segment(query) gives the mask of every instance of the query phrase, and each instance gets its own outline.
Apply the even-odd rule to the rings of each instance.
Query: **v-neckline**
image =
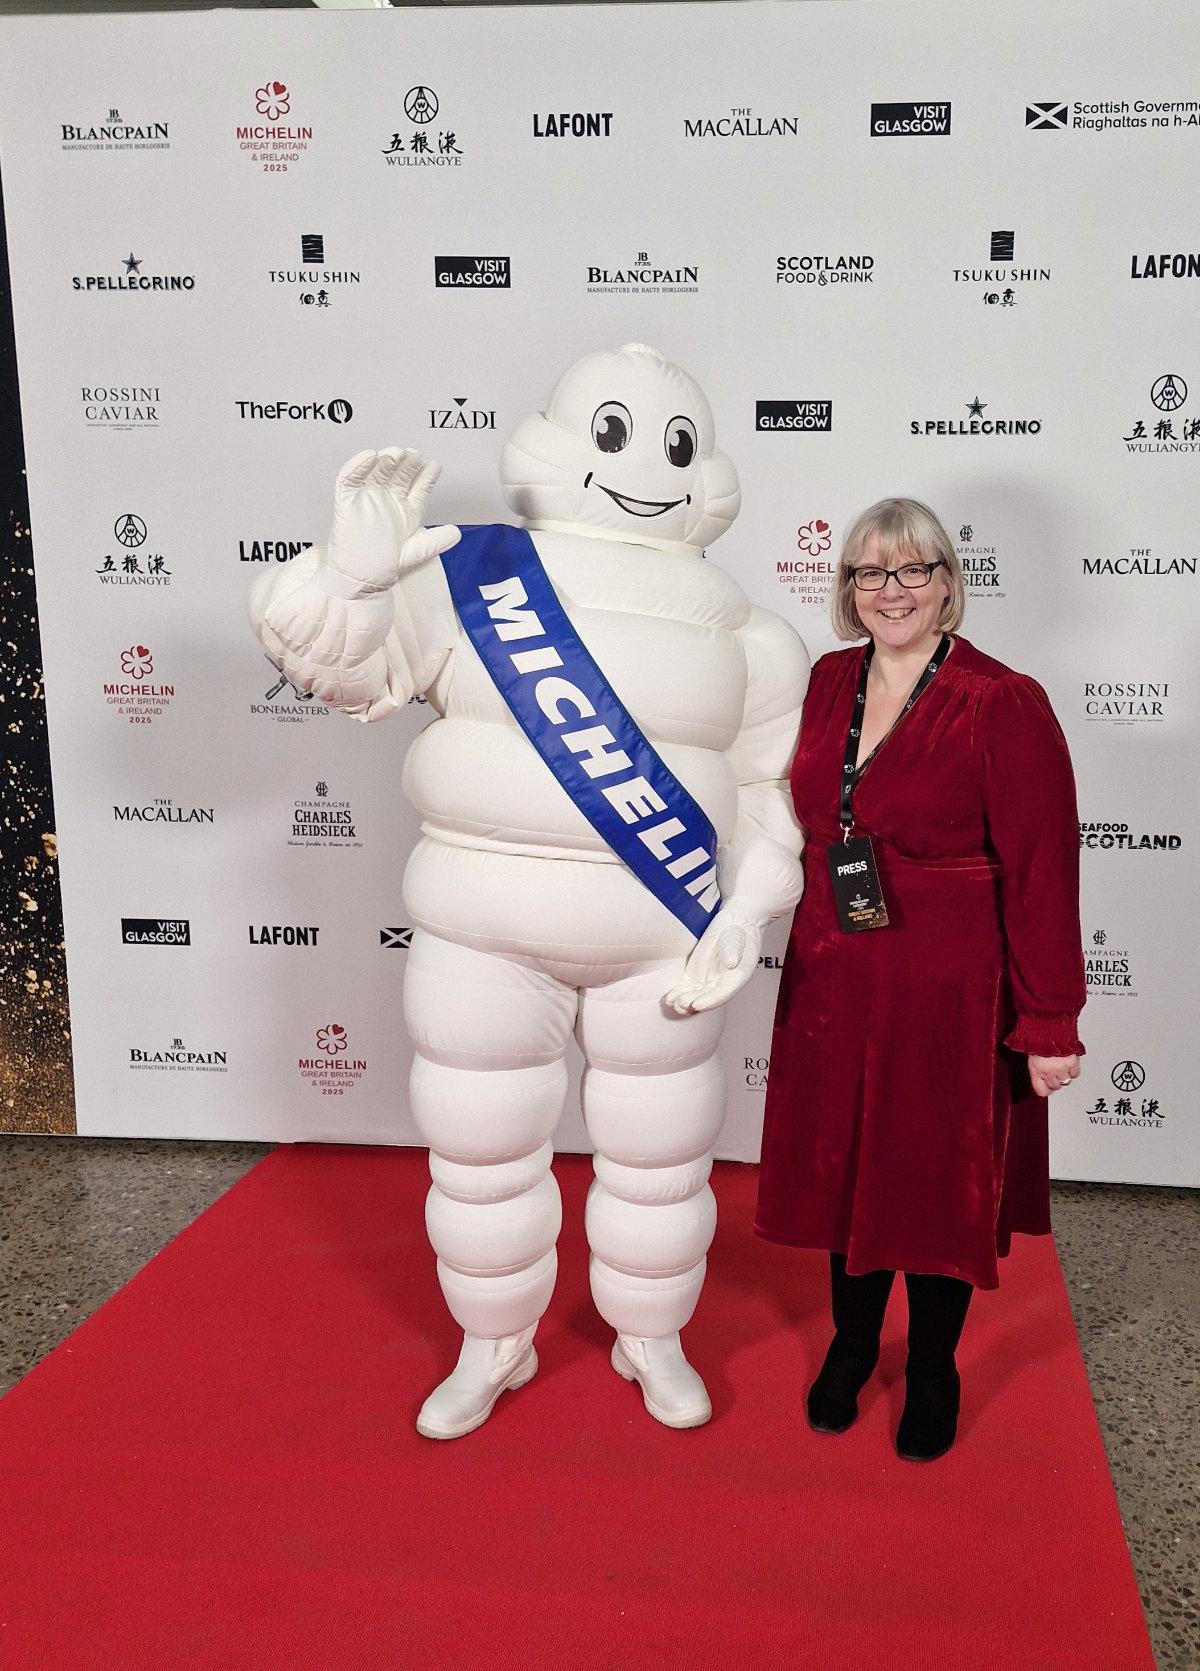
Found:
[[[865,758],[860,761],[856,755],[852,778],[856,785],[876,756],[898,728],[902,721],[916,704],[916,692],[924,673],[923,667],[918,673],[894,720]],[[942,666],[953,652],[957,641],[953,634],[943,634],[950,639],[950,646],[942,660]],[[873,647],[870,643],[862,649],[864,658]],[[859,753],[861,751],[862,738],[860,725],[858,739]],[[864,718],[866,705],[864,689],[863,712]],[[858,673],[861,679],[862,662],[860,661]]]

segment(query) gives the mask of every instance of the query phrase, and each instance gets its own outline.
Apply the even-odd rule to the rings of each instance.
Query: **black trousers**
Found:
[[[973,1291],[972,1284],[950,1276],[905,1273],[909,1310],[908,1348],[909,1362],[932,1368],[952,1365]],[[857,1276],[847,1276],[845,1255],[830,1253],[832,1313],[836,1332],[846,1346],[876,1348],[896,1272],[880,1270]]]

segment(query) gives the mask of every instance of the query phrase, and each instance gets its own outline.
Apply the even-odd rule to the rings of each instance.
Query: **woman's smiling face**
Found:
[[[916,646],[937,635],[944,606],[952,591],[943,568],[934,569],[927,584],[916,589],[902,586],[894,573],[890,574],[883,588],[876,591],[854,588],[854,603],[863,627],[876,642],[897,650]],[[865,541],[854,570],[900,568],[908,564],[921,564],[924,560],[918,555],[896,550],[888,562],[882,555],[880,537],[876,530]]]

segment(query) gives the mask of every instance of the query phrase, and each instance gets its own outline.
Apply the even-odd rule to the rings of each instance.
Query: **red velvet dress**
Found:
[[[997,1258],[1008,1253],[1011,1232],[1049,1232],[1047,1105],[1031,1091],[1025,1054],[1063,1055],[1082,1050],[1075,1027],[1086,996],[1078,907],[1079,839],[1073,775],[1065,740],[1042,687],[958,639],[940,671],[874,756],[854,790],[855,834],[870,834],[891,922],[887,928],[848,934],[838,926],[825,851],[839,839],[839,784],[863,646],[823,656],[813,669],[791,779],[794,803],[806,836],[806,888],[794,920],[782,978],[770,1060],[756,1230],[770,1240],[845,1253],[850,1275],[880,1269],[951,1275],[988,1289],[998,1284]]]

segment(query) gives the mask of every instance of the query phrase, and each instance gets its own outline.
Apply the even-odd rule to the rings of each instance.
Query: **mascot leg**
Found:
[[[652,966],[631,977],[582,993],[578,1032],[587,1062],[582,1091],[584,1116],[595,1148],[595,1178],[587,1201],[586,1226],[592,1252],[591,1281],[596,1307],[618,1334],[611,1361],[618,1374],[640,1383],[649,1414],[673,1428],[701,1425],[712,1413],[703,1382],[685,1359],[678,1335],[698,1303],[716,1220],[715,1200],[708,1184],[714,1143],[726,1110],[724,1074],[715,1054],[725,1018],[723,1009],[683,1017],[667,1011],[661,1001],[683,967],[679,960]]]
[[[430,1148],[431,1185],[425,1216],[446,1303],[465,1335],[458,1366],[423,1404],[417,1429],[429,1438],[457,1438],[484,1423],[501,1391],[522,1385],[537,1371],[532,1335],[553,1291],[561,1210],[558,1187],[550,1171],[553,1134],[568,1083],[564,1054],[577,1007],[577,992],[537,970],[416,930],[405,979],[404,1010],[415,1049],[410,1100],[418,1129]]]

